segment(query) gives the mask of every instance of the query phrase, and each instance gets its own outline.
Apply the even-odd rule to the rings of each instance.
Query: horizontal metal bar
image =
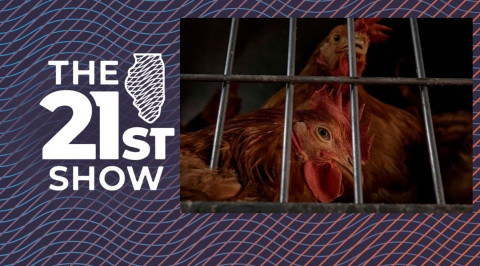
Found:
[[[336,83],[348,83],[370,85],[414,85],[437,86],[472,86],[473,82],[472,79],[464,78],[402,78],[398,77],[394,78],[390,77],[357,77],[355,78],[339,76],[291,76],[291,77],[283,75],[232,75],[210,74],[181,74],[179,78],[183,81],[221,82],[231,81],[236,82],[271,83]]]
[[[266,202],[212,202],[200,201],[196,202],[188,201],[180,201],[181,212],[208,213],[472,213],[473,209],[472,205],[454,204],[365,204],[343,203],[288,203]]]

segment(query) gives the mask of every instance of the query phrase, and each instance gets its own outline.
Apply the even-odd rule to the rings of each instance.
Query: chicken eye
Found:
[[[336,42],[338,42],[340,39],[340,35],[336,34],[333,36],[333,40]]]
[[[317,132],[320,138],[325,141],[330,141],[331,137],[331,135],[328,129],[327,129],[323,127],[318,127],[317,130]]]

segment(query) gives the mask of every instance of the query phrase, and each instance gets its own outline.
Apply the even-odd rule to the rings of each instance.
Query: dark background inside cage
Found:
[[[472,19],[418,19],[426,76],[428,78],[455,78],[472,79]],[[239,28],[232,74],[249,75],[285,75],[287,67],[288,41],[288,19],[241,19]],[[181,74],[220,74],[224,72],[231,19],[181,19]],[[367,58],[367,67],[363,77],[404,77],[413,78],[417,77],[410,25],[407,19],[384,19],[380,23],[394,28],[386,42],[370,45]],[[295,73],[299,74],[316,47],[336,25],[345,24],[346,19],[298,19],[297,26]],[[451,113],[462,111],[472,112],[472,86],[430,86],[429,91],[432,114]],[[198,82],[181,80],[181,121],[182,127],[202,110],[215,92],[221,88],[221,82]],[[260,108],[267,99],[286,84],[279,83],[247,83],[240,83],[239,95],[242,99],[241,113]],[[412,101],[402,96],[400,85],[365,85],[368,92],[384,102],[404,109],[412,108]],[[442,212],[444,205],[431,205],[419,210],[430,212]],[[404,212],[411,212],[409,205],[403,207],[399,205],[390,210],[390,205],[383,211]],[[211,204],[192,207],[181,206],[183,211],[200,211],[194,208],[212,208]],[[419,95],[418,85],[405,86],[417,95]],[[464,207],[471,211],[471,206],[463,205],[459,208],[452,205],[453,210],[465,211]],[[209,210],[216,212],[224,210],[224,206],[219,204],[219,209]],[[354,207],[355,211],[370,211],[365,209]],[[285,212],[291,209],[281,208],[275,211]],[[420,101],[416,106],[420,112]],[[354,205],[346,204],[347,209]],[[217,106],[207,106],[213,109]]]
[[[426,72],[427,77],[444,78],[472,78],[472,19],[418,19]],[[288,19],[241,19],[240,21],[233,70],[233,74],[270,75],[285,75],[287,66],[288,30]],[[230,23],[230,19],[181,19],[181,73],[222,74],[224,70]],[[363,76],[368,77],[416,77],[414,55],[409,22],[405,19],[384,19],[380,23],[391,27],[390,37],[385,43],[371,44],[367,56],[367,66]],[[296,75],[300,72],[318,43],[320,43],[334,26],[346,23],[346,19],[298,19],[296,58]],[[209,82],[195,82],[181,81],[181,122],[183,126],[204,108],[206,103],[217,89],[221,88],[221,83]],[[472,106],[472,98],[471,87],[429,87],[431,105],[433,114],[463,110],[471,112]],[[276,83],[242,83],[238,94],[242,97],[241,113],[258,108],[274,93],[285,85]],[[371,94],[385,102],[401,108],[411,103],[401,97],[399,86],[384,86],[365,86]]]

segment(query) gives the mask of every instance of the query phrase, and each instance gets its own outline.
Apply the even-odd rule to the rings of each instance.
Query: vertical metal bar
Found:
[[[363,199],[362,175],[361,168],[361,154],[360,141],[358,108],[358,89],[356,84],[350,84],[350,90],[352,134],[353,165],[354,173],[354,198],[356,204],[363,204]],[[347,18],[348,47],[349,61],[349,73],[350,77],[357,77],[355,42],[354,23],[354,18]]]
[[[224,125],[225,121],[225,117],[227,108],[230,83],[228,80],[227,82],[223,82],[218,111],[213,144],[210,164],[210,168],[214,169],[218,168],[219,155],[223,134]],[[231,75],[232,71],[235,48],[236,41],[238,29],[238,18],[232,18],[228,45],[224,73],[224,75]]]
[[[288,202],[289,183],[290,173],[291,151],[292,122],[293,112],[293,101],[294,87],[293,83],[287,83],[286,86],[285,112],[284,121],[284,129],[282,159],[282,166],[280,190],[280,196],[279,200],[281,203]],[[289,44],[288,51],[287,76],[293,76],[295,72],[295,58],[296,36],[296,18],[289,18]]]
[[[422,107],[424,118],[428,144],[428,148],[430,160],[430,167],[431,165],[436,200],[437,204],[445,204],[442,180],[440,170],[433,125],[428,90],[427,86],[420,86],[420,90],[422,102]],[[423,60],[417,20],[413,18],[410,18],[410,23],[416,63],[418,78],[424,78],[426,77]]]

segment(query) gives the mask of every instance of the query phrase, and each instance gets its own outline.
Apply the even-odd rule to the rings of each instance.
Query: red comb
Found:
[[[356,32],[362,32],[367,33],[372,43],[384,42],[389,36],[383,31],[392,31],[392,27],[391,29],[390,27],[376,23],[382,19],[378,18],[360,18],[355,20],[354,26]]]
[[[348,116],[346,115],[343,103],[343,95],[341,90],[328,90],[325,84],[321,89],[315,91],[311,98],[312,104],[312,108],[315,110],[320,111],[327,114],[331,116],[341,123],[348,124],[349,122]]]

